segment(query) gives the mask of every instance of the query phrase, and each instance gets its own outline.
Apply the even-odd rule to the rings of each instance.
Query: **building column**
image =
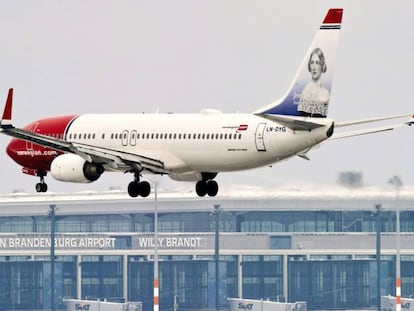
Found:
[[[76,298],[78,299],[82,299],[82,291],[81,293],[82,286],[81,288],[82,282],[82,259],[81,255],[77,255],[76,270]]]
[[[288,299],[288,256],[289,255],[285,254],[283,256],[282,254],[283,266],[283,294],[285,301],[286,302],[290,301]]]
[[[125,254],[123,256],[123,296],[126,303],[128,300],[128,256],[129,255]]]
[[[243,277],[242,259],[242,255],[239,254],[237,257],[238,270],[237,274],[238,286],[238,297],[241,298],[243,297]]]

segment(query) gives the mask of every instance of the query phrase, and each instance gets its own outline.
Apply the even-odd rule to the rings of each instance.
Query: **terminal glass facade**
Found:
[[[320,210],[262,211],[253,209],[249,211],[230,212],[224,211],[220,214],[220,233],[238,233],[249,238],[270,235],[269,242],[264,244],[262,250],[244,254],[236,250],[230,242],[222,247],[227,251],[220,256],[220,304],[223,309],[227,306],[227,297],[237,297],[283,301],[307,301],[309,310],[326,309],[371,308],[376,306],[376,266],[373,254],[366,254],[359,257],[348,254],[330,254],[328,249],[318,255],[303,255],[302,246],[293,245],[291,233],[370,233],[375,232],[375,218],[371,211],[326,211]],[[98,299],[112,301],[143,301],[144,311],[152,310],[153,256],[146,254],[135,255],[127,252],[134,248],[132,234],[140,233],[145,234],[154,232],[154,218],[152,213],[137,213],[131,214],[106,214],[57,216],[56,233],[73,234],[83,234],[87,237],[109,232],[116,241],[113,251],[96,249],[84,252],[60,254],[56,258],[57,306],[62,307],[61,298]],[[160,257],[160,310],[173,310],[176,304],[180,310],[206,309],[215,307],[215,262],[211,252],[189,255],[185,255],[179,251],[164,252]],[[6,255],[3,249],[0,258],[0,310],[36,310],[50,307],[50,258],[46,255],[33,255],[27,251],[19,256]],[[214,220],[209,211],[199,212],[164,212],[159,214],[159,232],[166,233],[200,235],[214,232]],[[24,235],[46,233],[50,232],[50,220],[45,216],[0,216],[0,233],[6,236],[13,233]],[[402,256],[402,296],[414,295],[414,254]],[[384,256],[382,260],[382,294],[394,294],[395,266],[395,256]],[[401,232],[414,232],[414,211],[402,211],[401,216]],[[395,212],[384,211],[382,219],[382,232],[390,233],[395,232]],[[294,246],[297,250],[298,255],[291,253]],[[3,242],[0,237],[0,247]]]
[[[221,232],[349,232],[375,232],[375,216],[369,211],[294,211],[256,211],[233,214],[222,212],[220,228]],[[71,216],[57,217],[56,232],[153,232],[153,215],[147,214],[115,215]],[[159,232],[214,232],[214,225],[210,212],[200,212],[196,213],[164,213],[159,215]],[[47,217],[17,217],[0,217],[0,232],[26,233],[31,232],[50,232],[50,224]],[[401,232],[414,232],[414,212],[404,211],[400,213],[401,227]],[[382,232],[395,232],[395,212],[383,212]]]

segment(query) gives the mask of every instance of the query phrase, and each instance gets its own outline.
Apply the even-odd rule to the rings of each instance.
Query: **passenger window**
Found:
[[[176,139],[177,138],[177,134],[174,134],[174,139]]]
[[[105,134],[103,132],[102,136],[102,139],[105,139]],[[95,137],[94,136],[94,138],[95,138]]]

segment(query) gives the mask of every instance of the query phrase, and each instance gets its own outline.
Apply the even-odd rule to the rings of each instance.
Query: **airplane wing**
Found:
[[[64,140],[35,133],[22,129],[14,127],[11,122],[12,112],[12,105],[13,89],[9,89],[9,92],[0,124],[0,133],[45,147],[65,153],[73,153],[82,157],[85,161],[98,163],[106,165],[114,170],[122,170],[126,171],[132,169],[141,171],[143,169],[156,173],[167,173],[162,161],[153,157],[146,155],[144,150],[141,154],[128,153],[105,148],[97,147],[89,145],[71,142]]]

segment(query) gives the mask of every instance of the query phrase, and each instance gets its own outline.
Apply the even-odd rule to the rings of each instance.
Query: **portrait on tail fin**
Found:
[[[298,107],[299,116],[325,117],[327,116],[330,94],[329,90],[323,85],[322,76],[327,71],[327,65],[323,51],[319,48],[315,48],[310,55],[308,63],[308,70],[311,76],[311,79],[305,87],[300,95],[300,99]]]

